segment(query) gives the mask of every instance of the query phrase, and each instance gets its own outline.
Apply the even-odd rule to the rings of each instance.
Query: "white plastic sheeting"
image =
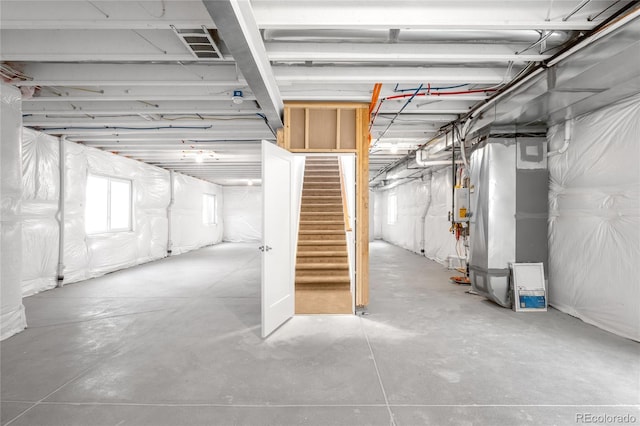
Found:
[[[167,253],[168,235],[167,209],[170,201],[170,172],[160,168],[71,142],[64,142],[65,154],[66,186],[65,190],[64,283],[75,282],[164,257]],[[22,291],[25,296],[54,287],[57,279],[59,225],[57,221],[59,186],[59,139],[30,129],[23,129],[23,147],[22,162],[24,169],[22,178],[24,211],[22,272]],[[172,215],[173,253],[177,254],[221,241],[222,227],[220,210],[222,202],[221,188],[217,185],[179,174],[174,174],[175,198]],[[88,174],[92,174],[130,180],[132,184],[132,224],[131,231],[87,235],[85,231],[85,215],[86,183]],[[215,194],[219,212],[215,225],[203,224],[203,194]]]
[[[452,182],[451,167],[432,172],[430,180],[428,175],[422,180],[413,181],[388,190],[375,192],[375,202],[374,231],[376,237],[417,253],[424,249],[424,256],[443,264],[447,263],[449,255],[456,255],[456,240],[449,231],[448,213],[451,209],[451,188]],[[397,204],[397,218],[395,223],[389,223],[389,196],[395,196]],[[424,247],[421,247],[422,237],[421,232],[424,229]],[[423,216],[425,216],[424,227],[421,222]]]
[[[172,238],[172,254],[179,254],[191,250],[221,242],[223,233],[223,221],[222,212],[224,208],[222,187],[218,185],[177,173],[174,176],[174,204],[171,210]],[[203,224],[203,194],[215,195],[215,224]]]
[[[431,194],[430,203],[425,222],[425,256],[442,264],[447,264],[449,256],[457,256],[455,238],[449,230],[451,226],[447,216],[452,209],[452,168],[448,167],[437,171],[432,174],[430,196]]]
[[[167,235],[167,225],[166,208],[169,202],[169,172],[165,170],[106,152],[73,143],[67,142],[65,146],[65,163],[67,187],[65,191],[65,229],[64,282],[74,282],[101,275],[105,273],[161,258],[166,255]],[[86,235],[85,228],[85,206],[87,177],[88,173],[132,180],[133,218],[131,231]]]
[[[23,296],[28,296],[44,290],[55,287],[57,283],[57,276],[59,225],[57,218],[59,194],[59,152],[58,139],[30,129],[23,129],[22,135],[23,193],[22,201],[23,223],[22,233],[23,241],[23,257],[22,288]]]
[[[420,245],[421,239],[420,232],[421,228],[420,219],[429,200],[429,182],[414,181],[400,186],[399,186],[384,192],[382,215],[382,237],[384,240],[406,249],[419,253],[421,249]],[[397,217],[394,223],[390,223],[389,210],[389,203],[393,202],[394,196],[396,200],[397,212]]]
[[[549,157],[550,183],[549,206],[549,299],[553,306],[592,324],[625,337],[640,341],[640,204],[640,95],[578,118],[574,121],[572,139],[565,153]],[[563,125],[550,128],[548,134],[549,150],[558,150],[564,143]]]
[[[21,286],[22,252],[21,194],[22,190],[21,177],[22,173],[21,150],[21,96],[18,90],[3,83],[0,86],[0,96],[1,100],[0,111],[1,126],[0,131],[0,340],[3,340],[23,330],[26,326],[25,312],[22,302]]]
[[[262,240],[262,188],[259,186],[228,186],[223,187],[224,201],[223,215],[224,227],[224,241],[235,242],[258,241]]]

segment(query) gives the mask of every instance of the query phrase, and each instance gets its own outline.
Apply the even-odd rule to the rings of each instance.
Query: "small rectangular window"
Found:
[[[131,200],[131,181],[109,177],[93,175],[89,175],[87,179],[86,194],[85,217],[85,229],[87,234],[95,234],[108,232],[127,231],[131,231],[131,215],[132,211]]]
[[[206,225],[212,225],[216,224],[216,196],[211,194],[203,194],[203,223]]]
[[[387,213],[387,223],[391,225],[391,224],[395,224],[397,221],[397,196],[396,194],[392,194],[388,196]]]

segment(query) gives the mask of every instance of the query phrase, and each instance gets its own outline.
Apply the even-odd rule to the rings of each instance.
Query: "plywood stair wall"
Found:
[[[346,233],[347,227],[342,182],[338,157],[334,156],[306,156],[297,251],[295,288],[296,298],[296,314],[305,314],[352,313],[352,301]]]

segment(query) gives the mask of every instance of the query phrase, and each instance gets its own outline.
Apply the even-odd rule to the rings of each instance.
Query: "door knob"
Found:
[[[266,245],[263,246],[260,246],[259,249],[261,252],[269,251],[273,249],[270,246]]]

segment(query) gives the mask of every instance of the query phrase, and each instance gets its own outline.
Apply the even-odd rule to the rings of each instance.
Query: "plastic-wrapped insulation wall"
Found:
[[[592,324],[625,337],[640,341],[640,226],[640,94],[634,97],[575,119],[571,139],[565,153],[549,157],[550,184],[549,203],[549,299],[553,306]],[[548,129],[549,150],[559,150],[564,144],[563,124]]]
[[[0,82],[0,118],[1,122],[0,133],[0,341],[17,333],[26,327],[25,313],[21,295],[22,241],[21,195],[22,191],[21,178],[22,173],[21,150],[21,127],[22,123],[21,106],[21,96],[19,90]]]
[[[224,202],[223,214],[224,226],[224,232],[223,237],[224,241],[235,242],[258,241],[262,240],[262,188],[259,186],[223,186]]]
[[[23,245],[23,261],[22,288],[23,296],[28,296],[43,290],[55,287],[57,283],[57,270],[59,246],[59,223],[57,219],[60,190],[59,171],[59,146],[56,138],[28,129],[23,129],[22,133],[23,195],[22,201],[23,209],[23,227],[22,231]]]
[[[448,213],[451,209],[451,192],[452,184],[451,167],[446,167],[426,176],[421,180],[415,180],[390,189],[375,192],[375,202],[374,231],[375,237],[420,254],[423,248],[425,257],[446,265],[449,256],[456,256],[456,241],[454,237],[449,231]],[[395,197],[397,220],[390,220],[390,212],[389,205]],[[424,238],[421,234],[422,228],[421,219],[425,215],[424,228]],[[424,239],[424,248],[420,245]]]
[[[167,210],[170,200],[170,173],[164,169],[71,142],[65,142],[65,190],[64,283],[72,283],[167,256],[168,232]],[[26,296],[54,287],[57,282],[57,274],[59,226],[57,220],[59,189],[59,139],[27,128],[23,130],[22,179],[24,212],[22,293]],[[205,225],[203,221],[203,194],[216,195],[217,204],[222,204],[222,192],[220,186],[175,173],[174,178],[174,204],[172,208],[172,229],[173,253],[177,254],[221,241],[222,228],[220,206],[215,224]],[[130,231],[86,235],[85,223],[86,182],[89,174],[130,180],[132,184],[132,226]]]
[[[222,213],[224,204],[222,187],[218,185],[184,175],[174,173],[174,204],[172,208],[172,254],[178,254],[209,245],[221,242],[223,233],[223,218]],[[203,224],[203,198],[206,194],[215,196],[215,224]]]

